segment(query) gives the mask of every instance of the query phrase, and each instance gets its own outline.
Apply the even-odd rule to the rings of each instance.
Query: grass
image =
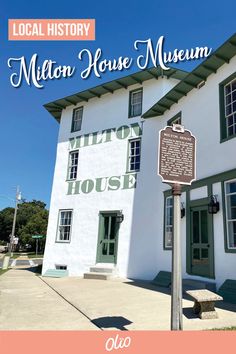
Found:
[[[223,331],[221,330],[226,331],[232,331],[236,330],[236,327],[234,326],[230,327],[228,327],[216,328],[211,329],[212,331],[216,331],[220,330]]]
[[[42,258],[45,256],[42,254],[37,254],[37,256],[34,252],[33,254],[27,254],[28,258]]]
[[[10,269],[4,269],[6,270],[0,269],[0,276],[9,270]]]

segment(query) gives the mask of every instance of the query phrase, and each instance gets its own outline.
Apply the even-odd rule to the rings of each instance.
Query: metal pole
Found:
[[[172,278],[171,315],[171,330],[183,330],[182,319],[182,284],[181,261],[181,244],[180,233],[181,211],[181,203],[180,199],[181,193],[181,184],[174,184],[172,187],[172,193],[174,200],[174,221],[173,230],[172,253]]]
[[[37,257],[38,247],[38,239],[36,239],[36,255]]]
[[[13,242],[15,234],[16,219],[18,206],[19,196],[19,186],[17,186],[15,202],[15,205],[14,216],[13,220],[12,229],[10,241],[10,247],[9,252],[10,256],[13,256],[13,251],[12,253],[13,247]]]

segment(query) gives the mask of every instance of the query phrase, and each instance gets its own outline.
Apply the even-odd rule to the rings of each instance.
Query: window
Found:
[[[62,242],[69,242],[70,240],[71,231],[72,221],[72,210],[62,210],[60,211],[59,212],[58,233],[57,234],[57,241]]]
[[[77,178],[78,165],[79,151],[77,150],[78,151],[73,151],[69,153],[68,173],[67,179],[69,180],[73,180]]]
[[[133,139],[128,141],[129,146],[128,147],[128,172],[134,171],[138,171],[140,170],[140,166],[141,148],[141,139],[139,138],[137,139]]]
[[[173,124],[180,124],[180,125],[182,124],[181,113],[180,111],[179,113],[175,115],[175,116],[168,120],[167,125],[169,126],[173,126]]]
[[[164,234],[164,249],[171,249],[172,247],[172,242],[173,224],[173,197],[171,196],[165,198],[165,207]]]
[[[236,136],[236,73],[220,84],[220,108],[221,130],[221,140],[227,140],[231,138]]]
[[[55,265],[55,268],[58,270],[67,270],[67,265]]]
[[[140,116],[142,113],[142,102],[143,90],[141,89],[137,89],[139,90],[132,91],[130,92],[129,105],[129,117],[133,117]]]
[[[236,134],[236,79],[235,79],[230,82],[224,86],[225,109],[226,126],[227,130],[227,137],[229,137]]]
[[[75,132],[81,130],[82,121],[83,111],[83,107],[81,107],[73,110],[72,123],[71,132]]]
[[[227,241],[227,248],[230,249],[236,249],[236,179],[234,180],[225,182],[225,196],[226,216],[226,221]]]

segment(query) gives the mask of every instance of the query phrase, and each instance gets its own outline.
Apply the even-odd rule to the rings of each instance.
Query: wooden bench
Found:
[[[205,289],[201,289],[203,290],[190,290],[186,291],[187,294],[194,299],[193,313],[198,314],[201,319],[213,319],[218,318],[217,312],[215,310],[215,302],[218,301],[223,300],[223,298],[215,293]]]

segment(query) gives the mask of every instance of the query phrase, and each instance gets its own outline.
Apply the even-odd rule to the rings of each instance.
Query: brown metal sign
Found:
[[[196,156],[196,139],[189,130],[185,130],[183,126],[179,125],[173,125],[173,127],[166,127],[159,132],[159,145],[158,168],[158,173],[162,178],[162,182],[183,184],[190,185],[196,178],[195,172]]]

